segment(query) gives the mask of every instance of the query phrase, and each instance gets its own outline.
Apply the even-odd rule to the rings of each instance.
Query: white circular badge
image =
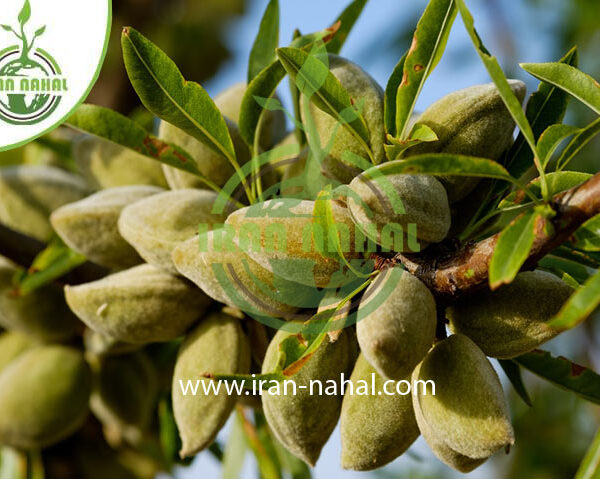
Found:
[[[98,76],[105,56],[110,34],[111,16],[111,0],[7,0],[0,11],[0,151],[20,146],[60,125],[87,96]]]

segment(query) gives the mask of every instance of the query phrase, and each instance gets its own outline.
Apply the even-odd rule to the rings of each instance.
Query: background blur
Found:
[[[140,108],[139,101],[128,83],[121,59],[120,46],[121,27],[133,25],[162,48],[178,63],[186,79],[199,81],[212,96],[234,83],[245,80],[247,59],[267,0],[119,0],[114,3],[114,17],[111,44],[102,74],[88,101],[110,107],[134,116],[150,125],[152,121]],[[498,57],[508,75],[526,81],[530,94],[538,82],[517,67],[519,62],[555,61],[574,45],[579,47],[579,68],[600,79],[600,0],[469,0],[469,5],[475,17],[478,30],[489,50]],[[529,408],[506,386],[512,405],[517,442],[509,456],[499,454],[468,477],[485,479],[568,479],[572,477],[599,424],[600,410],[524,372],[534,407]],[[415,25],[426,4],[425,0],[371,0],[344,48],[343,55],[360,64],[384,87],[388,77],[400,57],[409,46]],[[461,478],[437,461],[421,439],[402,457],[384,469],[371,473],[344,472],[339,468],[340,436],[337,430],[325,448],[313,475],[316,479],[395,478]],[[490,81],[465,32],[461,20],[457,17],[443,60],[428,81],[416,108],[420,110],[449,92],[471,85]],[[289,42],[296,27],[306,33],[328,27],[350,0],[281,0],[281,44]],[[597,318],[547,344],[547,349],[600,371],[600,328]],[[177,470],[177,478],[219,478],[222,470],[214,456],[205,451],[188,467]],[[44,161],[43,149],[40,144],[0,155],[0,164]],[[598,171],[600,164],[600,143],[598,139],[587,146],[573,168],[591,172]],[[572,101],[566,122],[580,127],[592,120],[592,112]],[[258,477],[253,459],[248,453],[241,477]],[[282,88],[280,94],[290,107],[288,89]],[[218,439],[224,444],[227,434],[227,427]]]

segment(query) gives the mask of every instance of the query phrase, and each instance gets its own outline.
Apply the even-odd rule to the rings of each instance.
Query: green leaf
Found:
[[[0,27],[6,31],[11,32],[13,32],[13,30],[11,26],[5,24],[1,24]]]
[[[260,474],[261,479],[281,479],[282,477],[280,466],[277,462],[275,457],[268,452],[259,435],[254,424],[253,424],[246,418],[242,409],[238,407],[237,414],[239,418],[247,441],[256,458]]]
[[[539,267],[550,271],[554,273],[559,277],[566,273],[575,279],[580,284],[585,282],[590,276],[587,268],[580,263],[574,260],[561,257],[550,253],[541,259],[538,264]]]
[[[45,25],[36,30],[34,35],[37,37],[38,37],[44,34],[46,30],[46,26]]]
[[[597,479],[600,475],[600,431],[599,429],[594,440],[590,446],[576,474],[574,479]]]
[[[28,270],[19,278],[17,286],[20,294],[25,295],[50,283],[64,275],[82,264],[86,261],[86,257],[72,250],[67,246],[56,236],[43,251],[36,257]]]
[[[353,0],[337,19],[334,24],[340,23],[339,29],[327,46],[327,50],[331,53],[335,54],[339,54],[346,41],[348,36],[362,12],[368,0]]]
[[[550,63],[521,63],[520,66],[526,71],[537,78],[559,88],[573,96],[586,105],[598,114],[600,114],[600,84],[593,78],[575,67],[559,62],[554,62]]]
[[[432,153],[413,156],[408,159],[383,164],[378,166],[377,169],[381,174],[420,174],[443,175],[466,176],[494,178],[508,181],[515,182],[515,179],[511,177],[503,166],[496,162],[488,159],[468,156],[442,153]],[[367,170],[363,175],[368,175],[371,170]]]
[[[24,26],[29,20],[31,16],[31,8],[29,0],[25,0],[24,6],[22,8],[18,16],[18,20],[21,26]]]
[[[395,67],[388,81],[385,92],[384,103],[384,120],[386,133],[394,137],[396,134],[396,122],[397,100],[398,90],[404,74],[404,65],[406,60],[407,52],[401,58]]]
[[[565,259],[573,261],[588,268],[595,269],[600,268],[600,255],[592,252],[586,252],[578,250],[568,243],[565,243],[552,251],[553,254]]]
[[[542,166],[545,168],[555,151],[563,140],[579,131],[579,128],[573,126],[561,124],[556,124],[548,127],[541,135],[537,143],[538,152]]]
[[[535,234],[535,229],[538,219],[542,218],[538,212],[533,209],[525,213],[510,224],[503,230],[498,239],[489,267],[489,283],[492,290],[496,289],[502,285],[512,282],[523,265],[526,260],[533,245]]]
[[[464,0],[456,0],[465,27],[480,57],[490,76],[497,87],[503,101],[531,149],[534,155],[534,161],[542,179],[542,189],[545,190],[544,177],[544,173],[539,162],[534,134],[520,102],[512,90],[504,73],[496,58],[492,56],[483,44],[474,26],[474,20],[465,3]]]
[[[233,419],[231,428],[225,449],[222,465],[221,475],[222,479],[236,479],[240,477],[246,454],[248,447],[241,422],[239,416],[236,414]]]
[[[584,223],[576,232],[574,236],[574,246],[585,251],[600,252],[600,215],[596,215]]]
[[[260,72],[271,64],[276,60],[276,50],[279,44],[279,5],[278,0],[270,0],[262,18],[259,30],[250,53],[248,69],[248,83],[250,83]]]
[[[437,64],[445,48],[452,25],[457,13],[454,0],[430,0],[422,16],[417,25],[414,35],[412,44],[406,56],[403,67],[403,76],[396,95],[396,136],[401,139],[405,139],[408,135],[407,127],[418,97],[426,80]]]
[[[550,172],[546,176],[548,191],[550,196],[554,195],[578,186],[590,179],[593,175],[586,173],[572,171]],[[503,209],[517,205],[523,205],[528,203],[528,199],[524,198],[522,192],[512,192],[500,202],[499,207]],[[530,192],[538,198],[541,198],[541,190],[539,177],[531,181],[528,185]]]
[[[67,126],[104,139],[137,152],[167,165],[183,170],[200,178],[204,183],[215,191],[220,192],[220,188],[207,178],[198,170],[195,160],[184,150],[175,145],[163,141],[151,135],[139,124],[115,111],[103,107],[87,104],[83,104],[67,120]]]
[[[123,31],[122,40],[123,56],[128,75],[133,86],[145,107],[160,118],[172,124],[200,141],[216,152],[226,157],[236,169],[239,169],[230,135],[225,120],[211,98],[199,84],[186,81],[175,64],[164,52],[133,28],[127,27]]]
[[[329,70],[328,66],[315,55],[307,53],[297,48],[280,48],[277,52],[282,64],[290,75],[295,81],[299,89],[319,108],[340,122],[361,144],[366,152],[372,157],[372,153],[369,146],[370,137],[368,129],[362,116],[354,107],[350,96],[337,79]]]
[[[245,142],[249,145],[254,145],[261,117],[264,110],[257,100],[257,98],[271,98],[275,92],[278,86],[287,73],[281,62],[277,59],[258,73],[254,79],[250,82],[242,100],[240,111],[239,123],[240,133]],[[322,42],[330,38],[335,29],[327,29],[327,30],[297,37],[291,44],[294,47],[307,49],[318,42]]]
[[[390,144],[384,145],[388,159],[392,161],[397,159],[408,149],[424,142],[431,142],[439,140],[437,136],[431,128],[424,124],[417,123],[412,129],[408,139],[402,140],[395,138],[388,134],[387,139]]]
[[[579,130],[579,131],[566,147],[557,162],[557,169],[563,169],[579,152],[589,141],[600,132],[600,118],[594,121],[587,126]]]
[[[561,123],[570,97],[561,90],[545,82],[541,82],[537,91],[532,94],[527,103],[526,116],[530,122],[536,141],[549,125]],[[518,178],[526,172],[533,163],[533,153],[526,145],[526,141],[521,132],[509,151],[507,158],[507,168],[512,175]],[[577,65],[578,57],[576,47],[574,47],[559,61],[566,64]]]
[[[563,357],[553,357],[548,351],[537,350],[518,357],[513,360],[518,363],[530,371],[556,385],[574,393],[593,403],[600,404],[600,375],[589,369],[574,363]]]
[[[532,407],[532,403],[528,393],[523,382],[519,365],[511,360],[498,359],[498,361],[503,370],[513,386],[514,390],[524,402],[530,407]]]
[[[567,330],[576,326],[588,318],[588,317],[596,308],[600,303],[600,271],[598,271],[588,279],[569,299],[563,306],[561,310],[548,324],[550,326],[559,330]]]

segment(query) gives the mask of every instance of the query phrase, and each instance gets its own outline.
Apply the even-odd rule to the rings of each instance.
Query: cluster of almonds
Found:
[[[342,467],[359,470],[377,469],[401,455],[421,433],[439,459],[459,471],[471,471],[499,449],[513,445],[514,436],[501,383],[487,357],[511,358],[532,350],[557,334],[544,323],[558,311],[573,290],[555,276],[541,271],[520,273],[512,284],[467,298],[444,311],[453,335],[436,339],[439,317],[434,296],[422,282],[396,265],[383,270],[365,291],[355,314],[356,323],[325,340],[292,378],[299,386],[315,380],[340,382],[342,372],[354,383],[376,377],[378,389],[385,380],[434,380],[436,396],[417,389],[410,395],[311,395],[300,388],[297,395],[268,395],[250,399],[225,394],[184,396],[178,383],[210,374],[270,373],[277,365],[280,343],[293,332],[274,331],[266,352],[249,340],[251,318],[307,318],[340,300],[337,276],[344,267],[340,260],[303,247],[303,234],[313,221],[316,197],[294,185],[288,194],[232,211],[215,212],[216,195],[194,176],[103,141],[87,137],[75,143],[74,152],[80,176],[52,167],[17,166],[0,169],[0,222],[45,242],[56,232],[70,248],[114,272],[99,280],[62,289],[53,283],[24,296],[13,295],[14,263],[0,261],[0,323],[7,331],[0,336],[0,443],[22,449],[49,447],[74,432],[85,420],[89,406],[109,434],[135,443],[143,435],[153,413],[160,381],[145,345],[184,337],[172,373],[172,403],[182,442],[181,456],[192,456],[211,444],[239,400],[263,409],[270,428],[289,451],[312,466],[341,417]],[[349,184],[351,194],[332,203],[333,218],[351,232],[347,260],[365,259],[354,232],[362,232],[367,240],[382,245],[382,229],[393,222],[405,232],[416,224],[416,241],[422,249],[459,232],[479,191],[477,179],[377,173],[379,166],[363,173],[347,162],[347,151],[363,156],[362,144],[312,103],[310,110],[323,147],[334,137],[326,160],[319,167],[320,182]],[[512,142],[513,122],[494,85],[481,85],[450,94],[427,109],[417,120],[434,130],[439,140],[408,149],[405,156],[426,152],[445,152],[499,159]],[[384,162],[383,91],[358,65],[331,55],[330,68],[352,97],[364,99],[363,115],[370,132],[370,147],[379,164]],[[197,162],[198,170],[221,187],[236,173],[226,159],[166,122],[161,123],[160,138],[185,148]],[[262,175],[267,185],[311,175],[310,156],[304,151],[293,164]],[[282,112],[266,112],[260,144],[265,151],[283,139],[285,124]],[[240,84],[214,100],[225,116],[236,120],[245,86]],[[265,233],[273,223],[285,227],[286,250],[265,248]],[[241,164],[251,157],[234,121],[226,120]],[[258,248],[240,248],[241,232],[259,228]],[[234,232],[232,248],[216,247],[217,234],[226,229]],[[393,212],[381,199],[389,196],[390,185],[405,209]],[[511,80],[513,91],[522,100],[525,94],[523,83]],[[71,339],[83,331],[84,322],[84,354]],[[402,251],[409,242],[400,239],[394,251]],[[198,224],[215,226],[198,234]],[[279,210],[283,215],[262,214]]]

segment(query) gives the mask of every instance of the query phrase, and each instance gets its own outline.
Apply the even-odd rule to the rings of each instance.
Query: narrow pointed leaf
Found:
[[[499,359],[498,361],[503,370],[510,381],[515,391],[524,402],[530,407],[532,407],[532,403],[528,393],[523,382],[521,372],[518,364],[517,364],[511,360],[507,360]]]
[[[329,71],[328,66],[315,56],[296,48],[279,48],[278,55],[282,64],[301,90],[305,93],[313,94],[311,99],[317,107],[338,120],[362,144],[366,151],[371,151],[368,145],[370,138],[369,133],[364,120],[361,115],[353,106],[352,99],[334,75]]]
[[[587,400],[600,405],[600,376],[590,369],[574,363],[563,357],[554,357],[549,352],[541,350],[537,350],[518,357],[513,360],[519,364],[539,376],[562,388],[575,393]]]
[[[360,16],[368,0],[353,0],[337,19],[333,24],[340,23],[340,27],[339,29],[331,41],[327,44],[327,49],[330,53],[339,54],[356,22]]]
[[[45,25],[36,30],[35,35],[37,37],[41,36],[46,31],[46,27]]]
[[[503,284],[507,284],[513,281],[519,271],[526,260],[532,247],[535,236],[535,227],[540,215],[534,210],[530,210],[506,227],[499,237],[489,267],[489,283],[492,290],[497,288]]]
[[[384,121],[387,134],[396,137],[396,120],[397,104],[398,90],[403,78],[404,70],[404,66],[407,54],[405,53],[401,58],[395,67],[388,81],[385,92],[384,103]]]
[[[133,28],[128,27],[123,30],[122,40],[123,56],[128,75],[133,86],[145,107],[157,116],[179,128],[200,141],[216,152],[226,157],[235,167],[237,164],[233,144],[225,120],[211,98],[199,84],[186,81],[175,64],[164,52]]]
[[[595,438],[589,448],[576,474],[574,479],[597,479],[600,475],[600,429],[597,433]]]
[[[551,159],[553,153],[564,139],[578,132],[578,128],[570,125],[558,124],[549,126],[540,137],[537,144],[538,152],[542,166],[545,167]]]
[[[270,0],[261,21],[260,27],[252,48],[250,55],[248,69],[248,83],[250,83],[260,72],[271,64],[276,60],[276,50],[279,45],[279,4],[278,0]]]
[[[580,263],[572,259],[567,259],[557,255],[549,254],[540,260],[538,264],[539,267],[550,271],[554,273],[558,276],[562,276],[564,273],[568,274],[581,284],[585,282],[590,276],[588,268]]]
[[[600,132],[600,117],[587,126],[579,130],[572,140],[567,145],[557,162],[557,169],[562,169],[578,154],[580,150]]]
[[[567,330],[573,328],[587,319],[600,303],[600,271],[598,271],[585,282],[580,289],[575,292],[563,306],[561,310],[549,323],[550,326],[560,330]]]
[[[534,134],[520,102],[512,90],[504,73],[497,60],[485,47],[474,26],[474,20],[466,5],[464,0],[456,0],[465,27],[482,61],[494,83],[496,84],[502,99],[535,155],[536,149],[536,144]]]
[[[241,477],[241,472],[245,459],[248,448],[241,422],[238,415],[234,415],[225,450],[222,465],[221,479],[236,479]]]
[[[562,122],[570,96],[560,89],[546,82],[541,82],[537,91],[532,94],[527,102],[526,115],[532,128],[536,142],[543,132],[550,126]],[[533,165],[533,154],[521,132],[509,151],[506,164],[508,169],[513,176],[520,177]],[[566,64],[576,66],[578,61],[577,48],[573,48],[559,61]]]
[[[419,95],[428,76],[432,72],[440,58],[442,53],[445,48],[452,25],[457,13],[454,0],[430,0],[416,28],[411,46],[404,63],[402,80],[398,88],[396,99],[396,136],[406,140],[409,121]]]
[[[89,104],[83,104],[67,120],[66,125],[78,130],[107,140],[165,164],[182,170],[192,174],[203,180],[208,187],[220,192],[220,188],[202,174],[198,169],[194,160],[186,151],[175,145],[162,141],[150,134],[140,125],[127,117],[107,108]]]
[[[586,105],[598,114],[600,114],[600,83],[590,76],[575,67],[559,62],[553,62],[551,63],[525,63],[519,64],[523,69],[532,75],[539,79],[555,86],[570,94]]]

